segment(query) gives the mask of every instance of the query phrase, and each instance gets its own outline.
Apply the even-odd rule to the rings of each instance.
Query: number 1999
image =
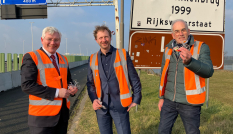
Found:
[[[186,7],[182,6],[183,7],[176,6],[172,6],[172,14],[173,14],[175,10],[175,14],[179,14],[177,13],[181,12],[181,14],[185,14],[183,13],[187,12],[187,15],[191,13],[191,8],[190,7]]]

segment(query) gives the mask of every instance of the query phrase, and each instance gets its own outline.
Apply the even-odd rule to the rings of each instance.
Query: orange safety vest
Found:
[[[205,78],[200,77],[190,70],[188,68],[184,67],[184,86],[186,94],[186,99],[188,103],[193,104],[203,104],[205,101],[206,92],[205,89]],[[164,96],[166,84],[167,83],[168,67],[169,69],[170,58],[172,53],[172,49],[168,49],[168,47],[166,47],[165,50],[165,64],[162,72],[160,84],[160,97],[163,96]],[[190,51],[194,59],[198,59],[199,57],[199,53],[201,48],[201,44],[202,46],[203,42],[197,41],[196,40],[193,46],[192,44]]]
[[[124,49],[117,49],[116,52],[116,56],[114,64],[115,73],[119,84],[120,96],[121,103],[123,107],[128,107],[132,102],[132,96],[130,88],[130,83],[129,83],[127,66],[126,55],[126,50]],[[99,75],[98,62],[98,52],[96,53],[91,55],[90,60],[90,66],[92,70],[96,92],[98,99],[101,100],[101,80]]]
[[[35,50],[37,51],[29,52],[29,53],[37,67],[38,71],[37,80],[37,84],[40,85],[47,86],[53,88],[62,88],[62,87],[66,88],[68,87],[67,82],[68,62],[66,57],[57,53],[59,60],[59,64],[60,76],[58,73],[52,62],[48,56],[41,50]],[[38,116],[54,116],[58,114],[61,108],[63,99],[61,98],[54,98],[54,100],[53,101],[41,98],[33,95],[29,95],[29,112],[28,110],[29,115]],[[68,110],[70,107],[70,102],[67,98],[67,104]]]

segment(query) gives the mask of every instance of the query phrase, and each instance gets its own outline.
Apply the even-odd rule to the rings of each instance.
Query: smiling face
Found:
[[[179,21],[177,22],[173,25],[172,34],[173,39],[175,39],[178,44],[181,44],[187,40],[189,35],[190,35],[190,30],[186,28],[185,24],[183,23],[185,22]]]
[[[99,45],[101,49],[107,50],[110,49],[110,44],[111,38],[108,31],[106,30],[103,31],[101,30],[97,32],[96,37],[96,41]]]
[[[55,32],[52,34],[52,35],[47,32],[45,34],[44,40],[41,36],[41,42],[43,46],[43,48],[47,51],[52,54],[54,54],[59,47],[60,45],[60,37],[59,33]]]

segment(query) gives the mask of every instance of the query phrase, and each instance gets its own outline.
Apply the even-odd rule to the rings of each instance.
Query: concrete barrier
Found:
[[[73,62],[69,63],[69,68],[71,69],[75,67],[83,65],[89,62],[87,61],[89,60],[85,60],[83,61]]]
[[[7,72],[5,73],[0,73],[0,91],[4,91],[8,89],[11,89],[12,87],[12,81],[11,72]]]
[[[16,71],[14,71],[2,73],[0,73],[0,92],[3,91],[9,90],[14,88],[17,87],[21,86],[21,81],[20,70]],[[73,62],[69,63],[69,68],[71,69],[85,64],[88,63],[88,60],[84,60],[84,61]]]
[[[21,86],[21,79],[20,70],[18,71],[12,71],[11,73],[12,87],[13,88],[20,86]]]

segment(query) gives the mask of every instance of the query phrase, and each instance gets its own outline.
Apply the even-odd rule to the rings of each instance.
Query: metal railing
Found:
[[[12,55],[11,53],[7,53],[7,61],[5,61],[5,53],[0,53],[0,73],[15,71],[20,70],[22,63],[23,54],[18,54],[14,53],[13,55],[13,59],[12,60]],[[81,56],[67,55],[63,55],[67,57],[69,63],[70,62],[75,62],[79,61],[88,60],[89,56]]]

